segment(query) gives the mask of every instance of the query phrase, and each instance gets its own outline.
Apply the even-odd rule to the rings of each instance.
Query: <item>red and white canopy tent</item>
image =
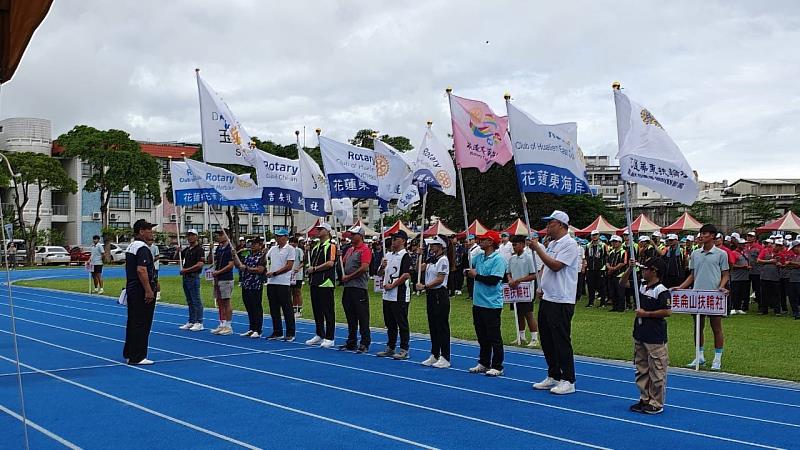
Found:
[[[490,230],[486,227],[476,219],[469,226],[467,230],[456,234],[457,239],[464,239],[469,234],[477,236],[485,233]]]
[[[588,235],[593,231],[597,230],[600,234],[612,234],[621,233],[623,230],[610,224],[601,214],[588,226],[575,232],[576,236],[584,236]]]
[[[577,236],[577,233],[581,230],[576,227],[572,225],[569,225],[568,232],[569,233],[573,235]],[[545,228],[540,230],[538,232],[539,236],[543,236],[547,235],[547,229]]]
[[[521,219],[517,219],[512,225],[504,230],[502,230],[512,236],[517,235],[529,236],[530,232],[529,228],[527,226]]]
[[[415,238],[418,233],[415,233],[403,224],[399,219],[398,221],[384,231],[383,234],[384,236],[389,237],[393,234],[401,230],[405,231],[410,238]]]
[[[423,235],[424,237],[428,237],[437,235],[452,236],[456,234],[456,233],[441,222],[442,221],[436,220],[428,229],[424,230]]]
[[[703,225],[687,212],[684,212],[675,222],[661,229],[661,232],[665,234],[671,233],[690,232],[697,232],[701,227]]]
[[[310,237],[316,237],[318,233],[317,228],[320,224],[325,222],[321,218],[317,218],[313,225],[301,233],[305,234]]]
[[[800,218],[794,212],[790,211],[779,218],[771,222],[769,222],[763,226],[756,229],[756,232],[761,233],[773,231],[789,231],[797,233],[800,233]]]
[[[365,232],[365,236],[368,237],[378,236],[379,233],[375,232],[372,228],[365,225],[362,219],[358,219],[353,225],[353,226],[348,229],[348,231],[355,228],[360,226],[360,227],[364,228]]]
[[[661,227],[650,219],[644,214],[640,214],[631,224],[631,229],[634,234],[647,234],[662,230]],[[617,234],[621,235],[628,228],[626,227],[619,230]]]

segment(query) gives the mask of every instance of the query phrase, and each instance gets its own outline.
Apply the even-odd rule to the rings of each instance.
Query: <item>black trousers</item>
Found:
[[[620,278],[614,276],[610,276],[608,280],[608,295],[612,303],[613,311],[625,311],[625,286],[620,285]]]
[[[450,362],[450,327],[449,323],[450,301],[446,288],[426,290],[427,302],[427,316],[429,329],[431,340],[431,353],[435,358],[443,357]]]
[[[749,294],[750,280],[743,280],[741,281],[731,281],[731,296],[730,294],[731,301],[729,305],[729,310],[744,310],[744,306],[749,300]]]
[[[586,272],[579,272],[578,276],[576,296],[576,302],[580,300],[580,299],[586,292]]]
[[[467,277],[466,280],[467,288],[470,300],[473,297],[474,284],[474,280],[475,279]]]
[[[342,303],[348,326],[348,337],[346,343],[348,348],[356,348],[357,342],[357,332],[360,331],[361,345],[369,347],[371,340],[369,324],[370,315],[369,310],[369,297],[367,289],[352,287],[344,287],[342,299]]]
[[[138,363],[147,357],[149,342],[149,335],[151,330],[156,302],[154,300],[149,303],[145,303],[144,298],[144,292],[131,292],[129,289],[128,294],[126,336],[123,352],[123,358],[128,359],[130,363]]]
[[[540,343],[548,366],[548,376],[556,380],[564,380],[574,383],[575,379],[574,359],[571,341],[571,320],[574,314],[575,305],[558,303],[541,300],[538,317]]]
[[[588,295],[588,305],[593,305],[596,291],[599,295],[599,301],[602,306],[606,303],[606,283],[603,270],[587,270],[586,275],[586,280]]]
[[[761,294],[761,299],[759,305],[759,311],[766,314],[771,306],[776,313],[781,312],[779,299],[780,291],[780,281],[776,281],[764,280],[760,280]]]
[[[283,319],[286,323],[286,337],[291,337],[295,336],[295,319],[292,304],[290,286],[285,285],[267,284],[267,294],[270,314],[272,321],[272,335],[284,335],[281,314],[283,312]]]
[[[462,270],[455,270],[450,272],[449,271],[448,282],[448,288],[450,292],[450,295],[455,295],[455,291],[461,291],[463,286],[463,280],[464,276]]]
[[[501,318],[502,308],[486,308],[473,305],[473,322],[479,346],[479,363],[485,367],[499,370],[503,370],[504,354],[504,350],[501,331]]]
[[[761,300],[760,274],[751,274],[749,276],[752,288],[752,290],[755,294],[755,301],[760,304]],[[747,312],[747,307],[744,307],[743,310]],[[749,306],[749,296],[748,298],[748,304],[743,306]]]
[[[793,315],[795,317],[800,317],[800,282],[792,282],[790,281],[788,285],[788,290],[789,302],[791,306]]]
[[[787,312],[789,308],[788,307],[787,302],[789,279],[787,278],[781,278],[780,281],[779,302],[780,310],[783,313]]]
[[[335,331],[334,288],[310,286],[310,291],[312,307],[316,331],[316,335],[327,340],[334,340]]]
[[[242,294],[243,302],[247,312],[249,321],[249,330],[257,332],[260,334],[263,332],[263,308],[262,303],[263,293],[263,289],[242,289]]]
[[[396,348],[398,333],[400,337],[400,349],[409,350],[410,333],[408,319],[408,311],[409,303],[402,301],[387,301],[383,300],[383,307],[384,322],[387,329],[388,340],[387,347],[394,349]]]

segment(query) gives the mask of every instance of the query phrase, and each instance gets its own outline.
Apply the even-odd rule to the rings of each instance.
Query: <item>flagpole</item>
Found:
[[[303,188],[302,173],[301,171],[300,176],[301,191],[300,195],[302,199],[301,204],[303,213],[302,225],[302,229],[305,230],[307,229],[307,225],[306,220],[308,213],[306,209],[305,203],[305,199],[302,192]],[[300,132],[299,130],[295,130],[296,141],[296,145],[298,153],[298,163],[299,161],[300,143],[299,138]],[[305,133],[304,135],[304,139],[303,150],[305,147]]]
[[[417,269],[418,273],[417,282],[418,284],[422,278],[422,261],[425,255],[424,244],[425,219],[426,217],[426,207],[428,190],[426,185],[425,192],[422,199],[422,215],[420,235],[420,239],[419,248],[421,252],[420,256],[418,259],[418,265]]]
[[[529,216],[526,193],[520,190],[524,216],[526,225],[528,227],[529,239],[533,231]],[[536,262],[536,255],[532,254],[533,265],[535,274],[535,289],[539,288],[539,269]],[[508,115],[508,107],[511,97],[510,93],[505,93],[504,98]],[[510,127],[507,127],[507,133],[512,144],[513,149],[513,140]],[[515,158],[515,154],[511,155]]]
[[[173,201],[175,205],[176,211],[177,232],[176,234],[177,238],[178,250],[178,254],[179,270],[183,268],[182,256],[181,251],[181,245],[180,234],[182,227],[182,214],[181,207],[177,205],[177,199],[175,195],[174,185],[173,187]],[[185,158],[185,154],[183,151],[180,155]],[[172,163],[172,156],[169,157],[169,162]]]
[[[465,196],[462,170],[460,166],[456,160],[455,163],[458,173],[459,185],[461,192],[462,213],[463,213],[465,228],[465,234],[468,238],[469,233],[468,231],[469,225]],[[448,103],[451,115],[451,125],[452,123],[452,100],[451,96],[452,92],[452,87],[446,88],[446,93],[448,97]],[[453,127],[453,133],[455,133],[455,129]]]

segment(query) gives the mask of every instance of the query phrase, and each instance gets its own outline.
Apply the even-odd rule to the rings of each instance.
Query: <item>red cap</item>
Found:
[[[476,239],[491,239],[495,245],[499,245],[501,241],[500,235],[498,231],[492,230],[488,230],[486,233],[478,235]]]

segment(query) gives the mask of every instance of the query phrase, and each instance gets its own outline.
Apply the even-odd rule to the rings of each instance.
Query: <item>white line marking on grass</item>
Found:
[[[24,421],[28,424],[27,425],[68,448],[75,450],[80,450],[81,448],[73,443],[28,419]],[[23,421],[23,417],[17,413],[9,409],[2,405],[0,405],[0,411],[1,411],[22,422]]]
[[[615,421],[690,435],[757,447],[774,449],[781,448],[767,445],[699,432],[685,430],[617,417],[611,417],[600,414],[528,400],[520,399],[503,395],[450,385],[394,374],[356,367],[290,355],[282,354],[282,357],[379,375],[457,390],[517,402],[536,405],[544,407],[608,420]],[[339,387],[304,379],[234,364],[212,361],[216,363],[232,367],[291,379],[297,381],[329,387],[335,389],[354,393],[358,395],[372,396],[372,395]],[[26,321],[31,322],[54,328],[104,339],[123,342],[117,339],[95,334],[26,319],[20,319]],[[150,347],[154,349],[175,354],[181,353]],[[119,325],[108,323],[104,323],[109,326],[120,327]],[[402,402],[394,399],[386,399],[387,401]],[[104,322],[77,318],[91,322]],[[447,414],[448,412],[440,410],[433,410]],[[67,349],[68,350],[83,353],[77,350]],[[205,342],[215,343],[216,342],[201,340]],[[58,346],[55,344],[45,343],[49,345]],[[553,436],[554,439],[564,439]],[[198,340],[193,338],[186,339]],[[416,406],[426,408],[420,405]]]
[[[199,426],[168,415],[151,409],[141,405],[85,385],[36,368],[27,364],[20,362],[21,366],[71,385],[88,391],[98,395],[118,402],[166,420],[203,433],[242,447],[254,450],[259,450],[259,447],[240,441],[230,437]],[[0,358],[9,362],[15,362],[15,361],[0,354]],[[0,330],[4,333],[9,333],[3,330]],[[25,337],[19,334],[18,337]]]

